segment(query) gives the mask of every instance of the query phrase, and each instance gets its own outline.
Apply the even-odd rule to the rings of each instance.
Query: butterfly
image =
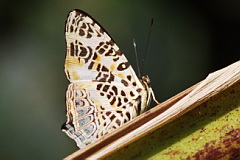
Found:
[[[67,120],[62,126],[62,130],[71,138],[75,140],[79,148],[82,148],[95,141],[107,134],[118,128],[138,115],[145,111],[148,107],[152,98],[158,103],[155,99],[152,89],[150,86],[150,79],[146,76],[139,78],[137,76],[126,58],[114,41],[98,22],[89,15],[83,11],[75,9],[70,12],[66,21],[65,33],[67,49],[65,63],[65,73],[70,83],[66,92],[66,104],[67,108],[66,112]]]

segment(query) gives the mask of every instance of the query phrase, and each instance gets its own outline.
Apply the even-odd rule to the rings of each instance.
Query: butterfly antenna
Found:
[[[139,60],[137,52],[135,39],[133,39],[133,44],[135,53],[136,61],[137,68],[138,72],[138,77],[140,77],[141,76],[139,66]]]
[[[144,64],[145,64],[146,56],[147,51],[150,39],[151,32],[153,24],[153,20],[154,21],[152,17],[150,26],[149,31],[149,32],[147,40],[147,42],[145,50],[142,61],[141,73],[143,74]]]

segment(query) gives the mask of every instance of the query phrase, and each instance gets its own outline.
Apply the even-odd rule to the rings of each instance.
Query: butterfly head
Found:
[[[146,76],[142,76],[141,79],[142,83],[143,83],[148,86],[150,86],[151,82],[149,77],[148,76],[147,74]]]

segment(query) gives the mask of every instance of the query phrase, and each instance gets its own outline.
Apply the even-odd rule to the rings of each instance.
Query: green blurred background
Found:
[[[138,54],[142,54],[145,49],[151,17],[155,19],[152,30],[144,72],[150,76],[157,99],[163,101],[173,96],[179,92],[204,79],[209,73],[224,67],[240,59],[240,1],[219,1],[215,0],[205,1],[178,0],[166,1],[141,0],[135,1],[124,0],[120,1],[106,0],[60,0],[24,1],[2,0],[0,4],[1,31],[0,42],[1,67],[0,72],[1,76],[0,80],[2,88],[0,92],[1,99],[0,104],[0,124],[1,128],[0,135],[0,159],[60,159],[77,150],[75,142],[67,137],[60,129],[61,125],[66,121],[65,112],[65,91],[68,84],[64,72],[65,45],[64,32],[65,20],[69,11],[76,8],[85,11],[94,17],[112,36],[135,69],[136,64],[134,51],[131,39],[136,38]]]

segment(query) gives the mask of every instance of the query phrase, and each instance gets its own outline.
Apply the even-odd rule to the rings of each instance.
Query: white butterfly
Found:
[[[148,108],[152,96],[156,102],[152,89],[149,85],[151,80],[147,77],[138,78],[124,55],[112,39],[102,27],[88,14],[80,10],[74,10],[69,13],[66,23],[65,33],[67,46],[67,49],[65,65],[65,72],[67,77],[70,82],[66,94],[67,114],[67,120],[65,124],[63,124],[62,129],[68,136],[76,141],[78,147],[82,148],[114,130],[143,112]]]

